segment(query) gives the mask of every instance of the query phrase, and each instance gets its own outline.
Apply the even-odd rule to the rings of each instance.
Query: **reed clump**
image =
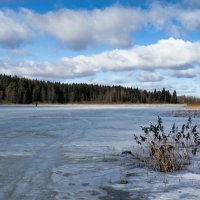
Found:
[[[138,136],[134,134],[134,139],[141,148],[141,150],[137,157],[143,163],[147,166],[152,168],[153,170],[161,172],[174,172],[182,169],[185,164],[190,164],[197,152],[200,144],[200,137],[197,131],[197,124],[193,125],[191,117],[189,117],[187,122],[182,125],[180,129],[174,123],[171,129],[167,134],[165,133],[162,118],[158,116],[158,120],[157,124],[152,124],[150,121],[150,125],[146,127],[142,127],[144,134]]]

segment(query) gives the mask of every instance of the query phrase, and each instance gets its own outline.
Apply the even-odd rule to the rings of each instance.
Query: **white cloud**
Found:
[[[196,30],[200,28],[200,9],[192,9],[194,10],[190,10],[186,12],[179,11],[179,15],[180,21],[181,22],[183,27],[187,30],[192,31]]]
[[[23,22],[20,22],[19,16],[15,13],[9,10],[4,10],[6,11],[0,11],[0,45],[6,46],[7,47],[11,47],[11,48],[19,46],[22,43],[31,39],[31,31],[28,27],[27,25],[23,24]]]
[[[50,11],[42,14],[26,9],[20,9],[19,11],[5,10],[0,10],[0,44],[11,47],[19,45],[30,40],[35,34],[35,38],[48,35],[56,39],[63,45],[71,49],[76,50],[84,49],[92,45],[103,44],[120,47],[128,47],[132,46],[132,40],[134,39],[132,33],[141,30],[161,31],[168,32],[168,35],[173,36],[178,36],[182,34],[186,31],[194,31],[200,28],[200,8],[183,8],[176,4],[163,6],[159,4],[154,3],[147,9],[140,9],[133,7],[112,6],[103,9],[83,10],[59,9],[61,10]]]
[[[109,7],[102,10],[96,9],[91,11],[85,10],[78,10],[62,9],[57,11],[53,11],[42,14],[35,13],[29,10],[23,10],[24,14],[26,17],[27,21],[31,21],[34,28],[50,35],[54,37],[59,40],[62,44],[66,44],[69,48],[74,49],[84,49],[89,45],[97,43],[121,46],[126,47],[131,45],[130,33],[136,30],[140,27],[143,20],[144,20],[140,10],[136,9],[126,8],[115,6],[113,7]]]
[[[188,8],[180,7],[180,6],[176,4],[172,4],[167,6],[162,6],[159,4],[152,4],[151,9],[147,12],[148,18],[148,23],[153,26],[157,30],[164,30],[168,32],[170,34],[174,36],[178,36],[182,34],[186,31],[193,31],[197,30],[200,26],[200,17],[199,19],[200,13],[200,9],[198,8]]]
[[[179,68],[185,66],[190,66],[194,64],[200,64],[200,57],[199,59],[200,52],[200,42],[191,42],[178,39],[170,38],[171,39],[161,40],[154,44],[143,46],[136,46],[130,49],[122,50],[117,49],[99,54],[88,56],[79,56],[72,58],[63,58],[62,61],[66,66],[73,66],[74,72],[79,73],[90,71],[94,72],[103,71],[118,71],[136,69],[141,69],[170,68]]]
[[[178,7],[174,5],[164,7],[159,4],[152,4],[150,9],[147,12],[148,17],[147,19],[150,25],[152,25],[158,30],[166,29],[167,27],[171,25],[171,21],[170,20],[174,18],[176,15],[175,16],[175,11],[178,10]]]
[[[97,54],[86,56],[77,56],[72,58],[66,57],[61,58],[60,60],[54,63],[50,63],[46,62],[42,63],[38,63],[33,61],[29,61],[18,63],[2,62],[0,66],[1,66],[0,71],[2,73],[14,74],[26,76],[50,77],[50,78],[54,77],[67,78],[90,76],[99,72],[110,71],[114,71],[118,72],[126,70],[130,71],[134,69],[147,69],[151,70],[158,69],[174,69],[193,68],[194,65],[200,64],[200,42],[191,42],[172,38],[170,38],[165,40],[161,40],[154,44],[143,46],[136,46],[132,48],[128,49],[123,49],[121,50],[117,49]],[[155,80],[161,78],[152,74],[151,78]]]
[[[175,5],[162,6],[159,4],[152,4],[150,8],[146,10],[142,10],[137,8],[130,8],[118,6],[114,6],[103,9],[97,9],[89,11],[87,10],[73,10],[65,9],[49,12],[42,14],[35,13],[29,10],[23,10],[25,16],[27,20],[32,22],[32,25],[35,29],[52,36],[59,40],[62,45],[66,45],[70,48],[76,50],[87,48],[88,46],[96,44],[104,44],[121,47],[127,47],[132,45],[132,33],[139,30],[147,28],[146,30],[150,29],[156,31],[164,31],[173,36],[180,36],[185,30],[190,31],[194,31],[200,27],[200,9],[185,9]]]

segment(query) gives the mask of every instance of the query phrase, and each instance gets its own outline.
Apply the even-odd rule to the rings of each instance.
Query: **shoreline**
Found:
[[[77,106],[79,107],[88,106],[88,107],[97,106],[101,107],[106,106],[106,107],[108,106],[112,107],[113,106],[122,106],[126,107],[126,106],[130,107],[130,106],[134,107],[139,106],[170,106],[181,106],[185,107],[188,105],[182,104],[162,104],[154,103],[156,104],[134,103],[133,104],[127,103],[114,103],[110,104],[98,103],[90,103],[92,104],[86,103],[77,103],[61,104],[54,104],[46,103],[43,103],[39,104],[32,104],[0,104],[0,106],[10,106],[12,107],[17,106],[36,107],[49,106],[52,107],[60,107]]]
[[[200,104],[186,104],[185,107],[186,109],[193,110],[200,110]]]

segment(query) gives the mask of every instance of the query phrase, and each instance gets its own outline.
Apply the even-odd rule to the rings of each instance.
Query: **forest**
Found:
[[[137,88],[133,88],[118,86],[109,86],[94,84],[75,84],[70,84],[55,82],[35,80],[2,74],[0,77],[0,104],[22,104],[43,103],[58,104],[77,103],[100,103],[104,104],[121,103],[178,103],[178,99],[176,91],[170,92],[164,88],[160,91],[155,90],[151,91],[142,90]]]

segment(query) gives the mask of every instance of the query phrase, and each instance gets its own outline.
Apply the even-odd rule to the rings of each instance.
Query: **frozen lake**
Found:
[[[151,172],[146,177],[146,169],[137,166],[133,163],[124,163],[124,159],[121,155],[121,151],[131,149],[135,145],[133,134],[137,134],[142,133],[140,126],[144,126],[149,125],[149,121],[156,122],[158,114],[162,117],[165,125],[169,128],[175,122],[180,125],[188,119],[183,116],[175,117],[165,114],[166,111],[182,110],[184,108],[180,106],[159,106],[155,105],[139,106],[92,106],[40,106],[36,107],[28,106],[0,106],[0,199],[4,200],[39,200],[68,199],[72,200],[85,199],[91,200],[95,199],[110,200],[114,199],[125,200],[156,199],[160,200],[185,199],[200,200],[200,172],[198,158],[197,156],[196,167],[199,171],[194,172],[190,167],[184,170],[180,173],[171,173],[168,177],[168,184],[164,186],[162,174]],[[128,178],[128,184],[120,184],[120,178],[125,172]],[[198,122],[199,118],[193,119]]]

